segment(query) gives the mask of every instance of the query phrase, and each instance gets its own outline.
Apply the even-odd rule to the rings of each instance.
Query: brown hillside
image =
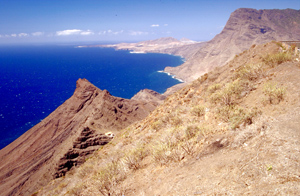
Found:
[[[75,165],[79,165],[83,163],[89,154],[91,154],[101,146],[107,143],[112,139],[111,135],[104,135],[109,131],[116,132],[126,127],[136,121],[145,118],[158,104],[154,102],[147,102],[139,100],[129,100],[111,96],[106,90],[102,91],[84,79],[79,79],[73,96],[64,103],[45,119],[24,134],[12,143],[0,151],[0,189],[1,195],[30,195],[36,190],[47,184],[53,178],[62,176]]]
[[[299,109],[300,81],[299,51],[280,43],[273,42],[268,44],[253,46],[236,57],[224,66],[217,68],[170,96],[145,119],[126,128],[85,163],[64,178],[55,179],[35,195],[244,195],[298,195],[300,188],[300,145],[299,141],[300,117]]]
[[[168,67],[164,70],[184,80],[190,82],[211,70],[215,67],[222,66],[236,55],[247,49],[254,44],[260,44],[269,42],[273,40],[282,41],[300,41],[300,10],[284,9],[286,10],[258,10],[246,8],[240,8],[233,12],[221,33],[216,36],[200,48],[187,62],[180,66],[176,67]]]

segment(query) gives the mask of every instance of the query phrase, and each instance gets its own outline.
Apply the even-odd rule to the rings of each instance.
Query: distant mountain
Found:
[[[45,191],[52,195],[69,193],[75,195],[98,195],[102,191],[112,192],[118,190],[123,194],[122,190],[129,189],[129,195],[136,195],[136,190],[159,194],[170,195],[181,193],[198,194],[206,193],[210,195],[220,194],[215,191],[216,184],[224,188],[220,191],[236,190],[237,173],[242,180],[236,195],[249,191],[255,195],[268,194],[271,189],[263,183],[274,183],[273,189],[280,188],[283,184],[292,189],[299,180],[298,176],[290,171],[297,171],[297,158],[291,158],[287,167],[282,167],[291,151],[299,152],[297,144],[290,136],[297,134],[299,114],[299,61],[299,54],[293,50],[279,53],[288,47],[273,43],[250,47],[251,45],[276,40],[300,40],[300,11],[291,9],[281,10],[259,10],[242,8],[233,12],[222,32],[209,42],[203,43],[195,43],[184,39],[180,41],[173,38],[165,38],[132,44],[122,44],[106,46],[138,52],[161,52],[184,56],[188,60],[183,65],[173,68],[169,67],[165,70],[189,82],[202,75],[202,77],[173,94],[175,88],[167,91],[168,96],[163,103],[153,112],[165,97],[150,90],[142,90],[130,100],[112,96],[105,90],[100,90],[84,79],[78,79],[74,95],[42,121],[5,148],[0,151],[0,191],[2,195],[29,195],[40,189],[40,196]],[[50,183],[51,179],[61,177],[74,166],[81,164],[93,153],[108,142],[122,129],[124,130],[113,141],[112,145],[107,145],[97,154],[97,158],[88,160],[94,165],[85,164],[83,172],[85,178],[60,178]],[[277,100],[278,105],[272,105],[272,96],[265,98],[270,80],[286,86],[286,98]],[[265,56],[269,53],[275,55],[289,54],[291,58],[282,64],[267,65],[261,55]],[[270,124],[254,119],[262,112],[267,116],[277,118],[279,114],[286,114],[281,123],[276,124],[274,132]],[[207,74],[203,74],[226,63],[236,55],[249,48],[230,63]],[[168,163],[172,160],[181,164],[168,171]],[[259,158],[270,157],[259,164],[257,151],[262,153]],[[256,127],[250,130],[243,129],[254,122]],[[286,130],[283,136],[281,129],[292,127],[292,131]],[[128,181],[124,181],[126,172],[132,172],[128,176]],[[283,155],[281,147],[288,141]],[[158,166],[152,164],[153,160],[162,163]],[[175,190],[169,184],[178,184]],[[284,89],[274,84],[277,90]],[[251,143],[252,138],[261,138]],[[244,66],[253,62],[255,66]],[[274,173],[269,173],[274,165]],[[206,163],[208,158],[212,158],[211,162]],[[48,187],[39,189],[47,183]],[[254,164],[250,167],[244,167],[248,164]],[[123,129],[131,124],[130,129]],[[265,142],[266,136],[271,138]],[[236,128],[241,130],[229,131]],[[201,187],[199,191],[194,187]],[[256,182],[251,183],[254,177]],[[289,187],[288,181],[293,184]]]
[[[161,38],[153,40],[138,42],[137,45],[150,45],[157,44],[161,45],[166,44],[176,43],[180,43],[181,42],[177,39],[172,37],[165,37]]]
[[[210,41],[201,46],[187,62],[180,66],[176,67],[167,67],[165,71],[175,75],[180,78],[186,81],[192,81],[215,67],[221,66],[230,60],[237,54],[249,48],[251,45],[265,43],[273,40],[282,41],[300,41],[300,10],[287,9],[283,10],[260,10],[245,8],[240,8],[232,13],[226,25],[220,34],[217,35]]]
[[[172,37],[164,37],[159,39],[143,41],[136,43],[124,43],[109,45],[104,45],[82,46],[78,46],[81,47],[112,47],[118,50],[131,50],[133,54],[134,53],[164,53],[181,56],[185,58],[185,59],[189,59],[203,44],[203,42],[198,42],[190,40],[186,38],[182,38],[181,40],[176,39]]]
[[[116,132],[135,122],[144,118],[158,105],[158,103],[139,100],[130,100],[111,96],[107,90],[102,91],[84,79],[79,79],[73,96],[64,103],[46,118],[41,122],[25,133],[12,143],[0,151],[0,185],[1,195],[31,195],[34,191],[47,184],[51,179],[62,176],[75,165],[79,165],[83,163],[88,155],[91,154],[112,139],[113,133],[104,134],[108,132]]]
[[[300,104],[299,100],[300,90],[300,78],[299,51],[280,42],[271,42],[266,44],[256,45],[241,53],[230,62],[207,73],[166,98],[163,103],[144,119],[121,131],[109,144],[104,146],[81,166],[76,168],[63,178],[56,179],[36,192],[35,196],[53,196],[78,195],[82,196],[99,195],[124,195],[128,196],[143,195],[207,195],[299,195],[300,175],[300,120]],[[146,91],[146,95],[153,94]]]

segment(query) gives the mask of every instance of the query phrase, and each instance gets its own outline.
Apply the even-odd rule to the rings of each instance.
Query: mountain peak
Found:
[[[131,124],[146,117],[158,104],[153,102],[149,103],[141,100],[130,100],[112,96],[106,89],[102,91],[89,82],[87,79],[78,79],[76,83],[76,88],[73,95],[41,122],[26,132],[16,140],[4,148],[0,152],[0,167],[1,171],[0,178],[0,189],[4,195],[26,195],[33,192],[49,182],[53,177],[59,177],[63,175],[75,165],[83,163],[87,156],[111,140],[111,134],[105,135],[106,132],[117,132]]]
[[[273,40],[282,41],[291,41],[300,40],[300,10],[287,9],[283,10],[273,9],[275,10],[258,10],[250,8],[241,8],[234,11],[230,16],[230,17],[222,31],[211,40],[201,47],[198,50],[187,62],[180,66],[176,67],[168,67],[164,70],[186,81],[191,82],[214,68],[222,66],[231,60],[236,55],[249,48],[254,44],[260,44],[269,42]]]

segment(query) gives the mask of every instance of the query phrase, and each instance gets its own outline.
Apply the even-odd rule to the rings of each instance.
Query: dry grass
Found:
[[[221,142],[215,140],[217,135],[226,132],[234,132],[238,141],[234,141],[240,148],[247,141],[255,135],[259,135],[261,128],[253,126],[256,119],[262,112],[254,106],[241,104],[246,99],[242,95],[243,92],[252,93],[252,86],[259,85],[263,85],[266,72],[274,67],[279,63],[291,59],[282,52],[280,54],[265,56],[262,62],[244,64],[236,67],[233,73],[225,79],[221,80],[217,80],[217,76],[212,76],[215,82],[209,79],[211,74],[206,74],[189,86],[167,98],[163,104],[159,107],[147,118],[138,124],[128,128],[114,140],[119,144],[105,146],[99,153],[102,157],[98,157],[87,162],[81,168],[77,174],[81,179],[88,175],[89,180],[85,180],[84,183],[79,183],[69,191],[70,194],[77,195],[99,194],[106,195],[117,195],[121,193],[123,189],[120,185],[134,174],[144,171],[150,164],[152,169],[150,173],[157,167],[165,168],[179,164],[187,160],[198,157],[200,153],[205,151],[213,154],[214,150],[204,148],[208,146],[221,149]],[[266,83],[263,90],[264,95],[268,103],[273,104],[284,100],[285,88],[281,87],[275,83]],[[274,172],[274,167],[273,163],[264,164],[264,172]],[[246,170],[246,165],[240,165],[240,170]],[[247,133],[242,130],[247,130],[247,127],[253,127]],[[93,189],[93,191],[82,193],[89,189]],[[108,151],[117,152],[111,155]],[[93,185],[89,185],[89,181],[93,181]],[[225,183],[227,178],[223,176],[225,181],[220,183]],[[235,58],[242,58],[243,54]],[[254,143],[255,148],[260,148]],[[59,187],[62,189],[69,187]],[[250,164],[252,159],[248,160]],[[232,172],[241,172],[236,170]],[[140,142],[143,140],[147,142]]]
[[[286,89],[284,87],[280,87],[278,84],[270,82],[269,82],[265,84],[264,87],[263,91],[266,97],[264,99],[263,97],[263,102],[266,102],[270,104],[277,104],[281,102],[284,98],[284,96],[286,93]]]

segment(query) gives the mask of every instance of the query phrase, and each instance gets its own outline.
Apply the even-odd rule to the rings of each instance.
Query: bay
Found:
[[[0,149],[6,146],[33,126],[38,123],[47,116],[66,100],[71,97],[76,87],[76,81],[80,78],[85,78],[102,90],[106,89],[114,96],[125,98],[130,98],[139,91],[146,88],[162,93],[168,88],[181,82],[174,79],[166,74],[158,72],[168,66],[177,66],[183,63],[182,57],[163,54],[135,54],[128,51],[116,51],[111,48],[77,48],[71,45],[59,46],[44,46],[1,46],[0,51]]]

